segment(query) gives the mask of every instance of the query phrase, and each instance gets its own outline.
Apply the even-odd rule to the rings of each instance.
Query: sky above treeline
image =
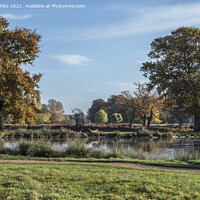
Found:
[[[0,0],[0,15],[6,18],[10,23],[10,27],[23,27],[35,30],[42,36],[41,47],[41,52],[33,66],[28,66],[25,68],[33,73],[39,72],[43,74],[40,84],[41,98],[42,103],[47,103],[49,99],[55,99],[62,102],[66,113],[71,113],[71,109],[78,107],[86,112],[91,105],[93,100],[100,98],[105,100],[112,95],[116,95],[126,90],[133,91],[134,87],[133,83],[138,81],[143,82],[147,81],[140,71],[141,64],[147,60],[147,54],[150,49],[150,45],[153,39],[167,35],[173,30],[182,26],[190,26],[199,27],[200,23],[200,1],[168,0],[80,0],[11,0]],[[52,4],[60,5],[83,5],[82,8],[52,8]],[[25,8],[26,4],[29,5],[37,4],[50,5],[50,8]],[[9,5],[9,8],[2,8],[2,4]],[[19,4],[17,8],[10,4]]]

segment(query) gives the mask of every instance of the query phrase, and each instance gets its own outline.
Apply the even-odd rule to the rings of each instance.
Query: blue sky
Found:
[[[69,8],[57,9],[53,8],[45,9],[35,9],[31,8],[13,9],[0,8],[0,15],[6,17],[10,23],[11,28],[15,26],[36,29],[39,34],[42,35],[41,48],[41,52],[33,67],[30,66],[26,68],[33,73],[41,72],[43,75],[40,85],[42,103],[46,103],[51,98],[61,101],[64,105],[65,113],[71,113],[71,109],[77,107],[86,112],[94,99],[102,98],[106,100],[110,95],[119,94],[124,90],[134,91],[133,82],[138,81],[144,82],[145,80],[140,71],[141,63],[147,60],[147,54],[150,49],[150,44],[155,38],[169,34],[173,30],[181,26],[192,26],[199,27],[200,23],[200,1],[160,0],[73,0],[15,0],[1,0],[0,4],[7,4],[18,3],[23,7],[27,4],[64,4],[85,5],[85,8]]]

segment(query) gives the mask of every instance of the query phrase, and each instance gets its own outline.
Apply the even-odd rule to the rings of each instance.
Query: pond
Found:
[[[191,154],[194,152],[199,152],[200,154],[200,140],[198,139],[163,139],[149,139],[145,138],[141,139],[117,139],[97,138],[90,138],[86,140],[86,145],[90,147],[100,149],[104,149],[105,151],[114,150],[122,151],[130,154],[131,153],[145,153],[145,155],[151,157],[149,158],[158,159],[165,159],[169,160],[173,159],[177,157],[177,155],[185,154],[186,153]],[[61,150],[62,149],[67,146],[68,142],[67,140],[55,139],[51,139],[53,140],[49,140],[55,149]],[[16,140],[6,140],[6,146],[11,148],[16,146],[19,142],[19,140],[14,139]]]

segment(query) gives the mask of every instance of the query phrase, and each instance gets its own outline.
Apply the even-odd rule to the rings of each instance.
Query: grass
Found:
[[[16,156],[4,154],[0,154],[0,160],[29,160],[46,161],[65,162],[91,162],[96,163],[100,162],[111,163],[117,163],[115,162],[122,163],[130,163],[146,165],[157,166],[172,167],[183,168],[200,169],[200,160],[193,160],[185,161],[173,160],[169,161],[159,160],[142,160],[129,158],[123,157],[125,158],[112,158],[114,157],[106,158],[76,158],[72,157],[58,158],[36,157],[26,156],[22,156],[18,155]]]
[[[118,138],[134,138],[138,137],[143,138],[141,137],[154,138],[170,138],[174,137],[183,138],[196,138],[200,137],[200,133],[196,132],[193,132],[189,129],[184,130],[180,129],[178,131],[175,129],[171,128],[171,130],[149,130],[145,128],[140,128],[139,130],[125,131],[114,130],[112,131],[99,131],[95,132],[91,131],[84,132],[74,131],[62,127],[57,129],[45,128],[30,129],[24,128],[20,128],[12,130],[6,129],[4,131],[0,131],[0,138],[36,138],[45,139],[60,138],[64,139],[65,138],[87,138],[91,136],[94,137]]]
[[[142,169],[128,168],[113,166],[105,166],[74,164],[57,164],[53,163],[49,164],[23,164],[1,163],[0,178],[0,199],[4,200],[11,199],[40,199],[45,200],[56,199],[60,200],[75,199],[104,199],[106,200],[111,199],[115,200],[130,199],[135,199],[139,200],[150,199],[200,199],[200,175],[192,173],[156,170]]]
[[[34,129],[18,128],[20,129],[12,130],[7,129],[3,131],[0,131],[0,137],[3,138],[37,138],[50,139],[54,137],[57,138],[64,138],[87,137],[87,134],[77,131],[73,131],[69,129],[62,128],[58,129],[52,129],[44,128],[38,129]]]

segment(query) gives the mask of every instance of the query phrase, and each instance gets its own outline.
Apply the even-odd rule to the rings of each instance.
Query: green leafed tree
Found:
[[[51,120],[51,114],[48,109],[48,106],[46,104],[42,104],[41,107],[39,115],[39,123],[43,124],[44,123],[50,123],[51,122],[50,118]]]
[[[140,70],[144,72],[144,76],[149,78],[149,87],[155,87],[160,95],[166,98],[167,102],[173,102],[173,106],[177,107],[181,107],[181,112],[185,112],[183,113],[194,116],[194,130],[200,130],[200,29],[192,27],[181,27],[176,30],[172,31],[170,35],[169,35],[155,39],[151,44],[151,50],[148,55],[149,59],[147,62],[144,63]]]
[[[103,99],[97,99],[93,101],[91,106],[88,110],[87,114],[87,118],[92,122],[95,122],[95,118],[94,120],[95,115],[100,109],[104,108],[104,107],[106,103]]]
[[[27,65],[32,65],[35,59],[37,58],[40,51],[39,48],[39,43],[42,37],[34,31],[24,28],[19,28],[9,29],[9,25],[8,21],[4,18],[0,17],[0,129],[3,123],[8,117],[12,119],[13,123],[23,123],[21,122],[34,123],[38,118],[38,110],[36,105],[40,102],[39,82],[42,74],[31,74],[21,67]]]
[[[95,122],[100,123],[104,123],[108,121],[108,117],[106,112],[102,109],[100,110],[95,114],[94,118]]]
[[[123,121],[122,115],[119,113],[115,113],[111,115],[111,121],[114,123],[119,123]]]
[[[76,109],[72,109],[72,113],[74,114],[76,125],[76,127],[83,127],[85,123],[85,116],[83,112],[80,108],[74,108]]]

